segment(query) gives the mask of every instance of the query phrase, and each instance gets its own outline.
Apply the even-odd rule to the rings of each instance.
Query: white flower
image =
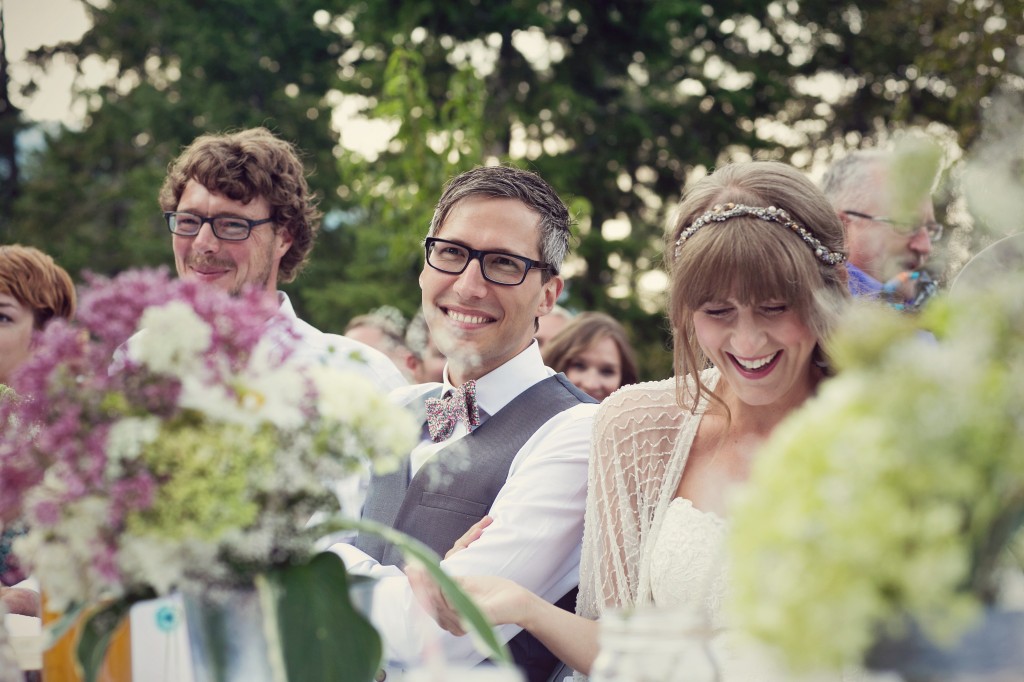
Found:
[[[70,604],[86,602],[97,595],[118,596],[119,586],[111,584],[100,575],[96,563],[102,532],[106,529],[109,516],[109,502],[96,496],[89,496],[68,504],[63,511],[60,521],[56,526],[41,527],[31,524],[27,534],[15,539],[14,550],[16,554],[32,558],[33,573],[45,587],[49,610],[64,612]]]
[[[368,397],[378,393],[367,379],[358,375],[341,371],[327,366],[318,368],[313,377],[318,396],[321,414],[328,419],[357,422],[361,420],[361,414]]]
[[[415,444],[418,426],[410,413],[394,405],[387,396],[376,390],[364,377],[328,368],[322,368],[313,376],[318,393],[320,413],[327,419],[334,419],[352,428],[345,433],[347,445],[338,445],[343,449],[355,449],[372,462],[378,471],[385,471],[396,464],[398,453],[408,452]]]
[[[288,430],[301,428],[306,421],[302,409],[307,388],[307,381],[299,367],[290,363],[279,365],[274,361],[265,345],[261,343],[249,359],[248,365],[241,373],[228,377],[225,383],[210,384],[204,376],[186,375],[181,377],[181,390],[179,406],[203,413],[212,420],[239,424],[253,428],[263,424],[271,424],[281,429]]]
[[[201,364],[202,354],[210,348],[212,337],[212,330],[196,313],[189,304],[181,301],[173,301],[164,305],[147,308],[140,320],[140,332],[129,339],[128,346],[131,357],[155,372],[166,374],[180,374],[192,371]]]
[[[120,539],[119,561],[121,570],[127,575],[136,576],[145,576],[147,582],[161,595],[168,593],[173,587],[182,585],[189,558],[182,552],[179,542],[148,536],[142,536],[126,533]]]
[[[935,331],[936,340],[924,341],[905,320],[883,309],[873,309],[841,337],[842,370],[775,430],[753,466],[749,487],[734,510],[730,543],[733,554],[737,621],[776,646],[798,667],[854,663],[879,635],[910,616],[938,641],[958,632],[977,611],[983,591],[996,587],[987,573],[997,572],[1007,530],[1019,530],[1024,512],[1024,420],[1019,419],[1024,401],[1024,313],[1019,280],[975,295],[967,306],[936,298],[920,318]]]
[[[243,387],[239,389],[241,406],[261,421],[273,424],[280,428],[289,430],[301,427],[306,421],[301,408],[308,388],[308,383],[302,367],[296,362],[281,364],[276,360],[276,349],[265,338],[254,349],[245,372],[240,381]]]
[[[121,476],[123,472],[122,461],[134,459],[139,456],[145,446],[155,441],[160,436],[161,422],[157,417],[128,417],[115,422],[108,433],[107,442],[107,455],[106,474],[108,478],[115,479]]]

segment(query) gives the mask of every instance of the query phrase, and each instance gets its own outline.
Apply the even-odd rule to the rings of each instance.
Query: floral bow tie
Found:
[[[479,408],[476,402],[476,381],[470,380],[443,398],[428,398],[425,402],[428,430],[433,442],[440,442],[450,437],[458,420],[464,421],[470,429],[480,424]]]

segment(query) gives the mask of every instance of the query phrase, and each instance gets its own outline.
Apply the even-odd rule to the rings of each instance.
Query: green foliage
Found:
[[[82,627],[76,646],[76,654],[83,673],[83,681],[88,682],[95,682],[100,679],[99,675],[110,643],[116,629],[124,617],[126,617],[135,599],[123,598],[105,604],[89,612]]]
[[[646,377],[666,376],[671,371],[665,331],[657,304],[642,305],[636,287],[641,274],[660,265],[662,224],[690,169],[714,164],[723,148],[731,143],[750,150],[764,145],[756,137],[738,123],[781,107],[787,94],[781,89],[775,99],[759,99],[741,91],[731,91],[704,74],[703,58],[692,63],[686,53],[695,49],[722,54],[742,72],[756,65],[777,79],[774,69],[788,70],[784,57],[720,51],[722,18],[744,11],[765,12],[756,3],[730,2],[706,17],[702,4],[693,2],[573,3],[564,5],[518,2],[515,7],[476,6],[449,13],[427,3],[352,4],[347,15],[358,28],[351,93],[382,97],[373,115],[401,113],[397,108],[381,108],[394,94],[379,74],[412,45],[421,57],[408,65],[419,70],[404,93],[421,98],[399,119],[412,130],[433,115],[439,130],[459,131],[479,145],[475,156],[459,155],[459,163],[514,162],[539,171],[573,206],[582,208],[575,255],[567,265],[572,274],[564,304],[571,308],[608,311],[631,326]],[[423,151],[422,139],[394,143],[384,163],[419,161],[419,168],[410,176],[414,185],[434,176],[436,157]],[[631,223],[627,240],[605,240],[601,228],[606,221],[625,217]],[[712,96],[703,98],[681,92],[678,85],[683,78],[694,78]],[[515,45],[529,32],[547,37],[534,51],[548,54],[533,55]],[[457,76],[474,69],[477,89],[464,92],[453,86]],[[454,104],[466,111],[458,128],[437,113]],[[371,170],[370,179],[396,176],[377,164]],[[487,54],[493,66],[475,65],[474,54]],[[429,209],[438,192],[431,192],[422,208]],[[366,78],[379,85],[364,89]]]
[[[676,0],[461,3],[349,0],[221,0],[115,0],[89,9],[95,25],[79,42],[37,51],[32,59],[42,65],[59,52],[80,63],[95,57],[116,65],[118,76],[94,92],[82,93],[91,110],[82,131],[59,130],[23,169],[19,199],[0,225],[3,239],[45,247],[76,276],[86,267],[111,274],[129,265],[169,263],[171,249],[154,200],[167,162],[198,133],[265,124],[306,150],[327,218],[308,270],[289,288],[301,314],[328,331],[338,331],[352,316],[388,302],[410,315],[418,304],[419,243],[442,185],[453,174],[481,163],[510,162],[537,170],[578,210],[579,230],[564,304],[571,308],[608,311],[630,325],[648,379],[671,372],[661,297],[642,288],[643,276],[661,265],[661,235],[686,180],[725,161],[755,157],[788,160],[804,166],[821,159],[827,147],[857,146],[885,129],[944,123],[965,147],[978,137],[982,115],[998,88],[1021,89],[1012,68],[1024,26],[1023,0],[864,0],[854,4]],[[340,148],[329,119],[340,94],[365,98],[364,115],[398,123],[398,132],[379,156],[370,159]],[[628,237],[611,241],[602,233],[607,220],[628,220]]]
[[[486,647],[489,660],[500,665],[512,665],[511,655],[505,644],[498,639],[489,621],[453,578],[449,577],[439,565],[440,559],[434,551],[418,540],[388,526],[373,521],[335,518],[316,526],[316,530],[323,535],[339,530],[357,530],[361,533],[376,535],[400,549],[408,563],[414,562],[425,570],[432,580],[436,582],[453,608],[458,611],[465,622],[465,628],[474,635],[479,643]]]
[[[896,145],[892,171],[893,185],[890,190],[894,199],[892,218],[904,221],[912,221],[919,211],[922,204],[929,200],[933,185],[940,172],[942,164],[942,149],[935,141],[923,136],[906,136]]]
[[[371,682],[380,666],[383,650],[381,638],[372,625],[353,606],[349,591],[349,578],[341,559],[335,554],[321,553],[306,564],[276,569],[256,581],[266,615],[277,626],[270,631],[276,633],[288,680],[335,680],[339,682]]]
[[[312,18],[320,3],[310,0],[259,2],[228,0],[218,3],[122,0],[88,8],[94,25],[77,43],[36,50],[31,59],[44,66],[59,52],[79,65],[98,58],[116,66],[116,77],[96,90],[82,94],[91,108],[82,130],[61,129],[47,138],[46,147],[30,158],[23,169],[21,193],[2,239],[36,245],[50,252],[77,279],[85,268],[112,275],[128,267],[171,263],[170,238],[160,216],[156,197],[168,163],[200,133],[266,125],[307,151],[307,165],[317,172],[309,179],[329,210],[337,201],[338,176],[332,152],[338,137],[329,128],[330,110],[324,97],[335,77],[333,35],[315,25]]]
[[[799,20],[818,29],[809,37],[810,54],[801,68],[805,73],[830,72],[851,79],[857,88],[825,117],[825,137],[870,136],[884,126],[925,126],[938,121],[955,130],[961,148],[969,148],[981,133],[981,113],[991,105],[991,95],[1020,76],[1020,67],[1013,66],[1020,53],[1017,37],[1024,33],[1024,4],[1019,0],[904,0],[896,3],[886,0],[861,0],[855,4],[801,2]],[[803,118],[818,118],[812,98],[806,98]]]
[[[445,87],[451,95],[447,101],[435,103],[427,94],[423,56],[417,51],[399,48],[391,54],[383,71],[382,94],[368,115],[401,123],[387,150],[373,161],[353,152],[343,154],[338,162],[340,175],[346,179],[345,194],[351,196],[353,206],[329,237],[343,242],[347,263],[343,273],[316,265],[303,281],[301,295],[313,323],[326,328],[344,326],[344,321],[383,304],[395,305],[410,318],[419,304],[418,273],[422,264],[422,240],[426,235],[434,206],[447,179],[471,167],[480,160],[480,131],[483,117],[481,83],[468,68],[453,71]],[[323,277],[318,286],[310,283]]]
[[[738,623],[773,646],[795,667],[837,667],[855,664],[880,635],[898,633],[909,617],[940,643],[961,632],[984,605],[994,602],[1021,565],[1010,553],[1024,526],[1024,432],[1019,415],[1024,399],[1024,307],[1019,276],[1000,279],[960,297],[934,299],[918,318],[939,340],[924,338],[907,317],[872,303],[862,303],[844,323],[837,341],[838,375],[822,384],[816,396],[782,422],[755,458],[748,488],[733,511],[730,545]]]

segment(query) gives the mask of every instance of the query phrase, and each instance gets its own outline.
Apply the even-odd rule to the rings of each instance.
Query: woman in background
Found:
[[[15,376],[17,370],[31,354],[33,334],[41,331],[54,318],[70,319],[74,314],[76,306],[76,293],[71,277],[51,257],[35,248],[16,245],[0,245],[0,400],[13,399],[13,391],[7,387]],[[13,613],[25,615],[38,615],[39,595],[32,590],[3,587],[19,581],[22,577],[10,552],[10,543],[16,534],[17,522],[16,518],[0,518],[0,601]]]
[[[30,354],[33,333],[41,330],[51,319],[58,317],[69,319],[73,316],[77,303],[74,285],[68,273],[49,256],[35,248],[16,245],[0,245],[0,384],[8,385],[14,372]]]
[[[546,364],[557,372],[563,372],[573,384],[600,402],[623,385],[634,384],[637,380],[637,368],[633,350],[623,326],[607,314],[596,312],[585,312],[576,316],[541,349]]]

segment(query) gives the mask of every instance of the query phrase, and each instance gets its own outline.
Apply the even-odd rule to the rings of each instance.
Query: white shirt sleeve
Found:
[[[511,465],[508,478],[489,513],[494,520],[478,540],[440,564],[451,576],[492,575],[511,579],[554,603],[577,584],[585,502],[588,458],[595,405],[579,405],[552,418],[523,446]],[[370,618],[385,640],[386,661],[400,667],[416,665],[440,649],[448,662],[470,665],[480,662],[485,656],[476,650],[470,637],[455,637],[440,629],[418,604],[404,575],[395,566],[382,566],[352,547],[334,546],[352,572],[380,578],[373,592]],[[502,641],[510,640],[521,628],[504,625],[497,630]]]

